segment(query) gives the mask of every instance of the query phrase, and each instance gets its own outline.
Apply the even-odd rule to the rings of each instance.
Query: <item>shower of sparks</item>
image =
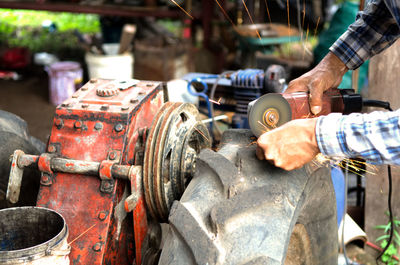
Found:
[[[320,17],[318,17],[316,25],[314,32],[314,37],[315,39],[316,35],[318,27],[320,21]]]
[[[301,43],[303,40],[303,33],[304,35],[303,30],[304,26],[305,14],[306,10],[305,12],[305,0],[303,2],[303,12],[302,10],[303,15],[301,29],[300,28],[301,34]]]
[[[220,105],[221,98],[220,97],[218,101],[215,101],[211,99],[209,99],[210,102],[215,104]]]
[[[193,20],[194,18],[183,8],[174,0],[171,0],[171,2],[172,2],[180,9],[189,17]]]
[[[218,0],[215,0],[217,4],[223,13],[226,18],[231,24],[232,25],[234,30],[239,34],[240,34],[239,31],[238,31],[236,26],[232,20],[228,15],[221,5]]]
[[[244,0],[242,0],[242,2],[245,8],[250,20],[253,25],[255,25],[255,24],[249,11],[246,4],[245,4]],[[256,31],[256,32],[259,39],[261,40],[261,37],[259,32],[257,28]]]
[[[267,0],[264,0],[266,8],[269,21],[271,26],[272,26],[272,21],[270,15],[269,8],[267,2]]]
[[[347,158],[334,158],[336,157],[331,158],[331,159],[327,157],[320,153],[314,158],[313,162],[315,165],[320,166],[324,164],[324,163],[328,161],[332,161],[334,165],[336,165],[350,172],[359,176],[364,177],[363,173],[368,173],[373,175],[377,174],[373,172],[365,169],[362,167],[368,167],[368,166],[372,168],[372,170],[377,171],[376,167],[370,164],[365,162]]]
[[[94,224],[86,230],[85,231],[75,238],[70,242],[69,243],[70,245],[75,241],[85,234],[95,226],[97,224]]]

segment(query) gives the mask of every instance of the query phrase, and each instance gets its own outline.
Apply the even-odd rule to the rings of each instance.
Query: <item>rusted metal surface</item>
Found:
[[[148,209],[152,216],[159,221],[166,221],[173,201],[179,199],[183,192],[188,180],[193,174],[195,166],[196,155],[204,148],[211,146],[211,141],[207,129],[204,124],[200,122],[197,109],[192,104],[174,103],[169,103],[164,105],[154,120],[146,142],[146,149],[143,168],[143,179],[145,196]]]
[[[7,200],[8,200],[13,203],[17,203],[18,202],[21,186],[23,173],[23,169],[18,165],[18,159],[22,154],[23,156],[24,152],[19,150],[16,150],[13,155],[12,159],[10,172],[8,186],[6,196]]]
[[[138,136],[138,130],[145,127],[149,128],[155,114],[164,102],[160,84],[153,82],[139,82],[134,86],[120,90],[117,94],[107,97],[98,96],[97,87],[106,85],[110,80],[93,79],[73,95],[73,97],[57,107],[54,120],[54,124],[49,141],[49,146],[55,146],[52,151],[57,156],[50,159],[50,165],[55,160],[56,167],[71,173],[60,173],[53,169],[54,179],[51,185],[47,186],[42,185],[39,192],[37,205],[54,209],[61,213],[65,218],[70,230],[69,240],[76,238],[89,228],[93,226],[84,236],[80,237],[73,242],[70,258],[72,264],[132,264],[135,254],[141,252],[140,244],[133,244],[134,232],[144,238],[147,232],[147,218],[143,202],[143,198],[139,198],[134,214],[134,224],[141,224],[132,228],[132,221],[123,214],[125,201],[127,194],[124,180],[116,179],[111,187],[109,185],[110,193],[100,192],[103,184],[100,178],[84,176],[87,172],[100,174],[103,179],[112,176],[113,178],[126,177],[134,160],[134,149]],[[141,213],[135,215],[136,211]]]

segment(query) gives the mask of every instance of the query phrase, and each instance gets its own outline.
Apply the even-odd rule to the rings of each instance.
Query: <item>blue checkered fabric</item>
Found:
[[[317,142],[321,153],[330,157],[334,157],[339,158],[343,157],[362,158],[373,164],[389,164],[400,165],[400,109],[393,112],[388,112],[378,111],[366,114],[355,113],[348,115],[342,115],[337,113],[333,113],[326,116],[322,116],[318,118],[316,129]]]
[[[391,45],[400,35],[400,0],[372,0],[367,6],[364,11],[359,12],[354,23],[350,25],[347,31],[330,47],[330,51],[340,58],[346,65],[350,69],[356,69],[372,56],[382,51]]]

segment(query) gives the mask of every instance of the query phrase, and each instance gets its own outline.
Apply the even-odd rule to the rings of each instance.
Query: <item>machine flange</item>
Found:
[[[254,135],[258,137],[265,132],[280,126],[285,123],[292,119],[292,113],[290,105],[286,99],[280,94],[274,93],[270,93],[262,96],[256,100],[249,103],[248,108],[248,120],[250,128]]]
[[[173,201],[179,199],[192,176],[195,169],[195,161],[197,155],[201,149],[211,147],[211,139],[207,128],[200,120],[197,108],[193,104],[166,102],[154,119],[146,141],[146,149],[143,167],[143,179],[145,199],[150,213],[153,217],[160,221],[166,221]]]

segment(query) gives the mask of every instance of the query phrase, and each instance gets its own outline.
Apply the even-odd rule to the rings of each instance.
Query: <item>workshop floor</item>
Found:
[[[45,72],[36,72],[18,81],[8,80],[0,80],[0,109],[16,114],[25,120],[28,124],[30,134],[45,142],[50,134],[51,126],[56,105],[55,106],[48,102],[48,79]]]

